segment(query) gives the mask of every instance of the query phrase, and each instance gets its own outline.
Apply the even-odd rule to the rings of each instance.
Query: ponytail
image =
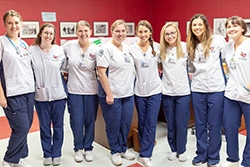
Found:
[[[152,49],[152,53],[155,57],[156,55],[156,51],[154,49],[154,41],[152,37],[149,37],[149,38],[150,45]]]

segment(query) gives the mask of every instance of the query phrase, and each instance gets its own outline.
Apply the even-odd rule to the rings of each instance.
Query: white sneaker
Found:
[[[169,159],[167,160],[173,161],[177,159],[177,152],[173,152],[169,153],[167,157]]]
[[[135,158],[135,154],[134,154],[127,149],[125,153],[121,153],[121,157],[126,159],[129,160],[134,160]]]
[[[32,167],[30,163],[29,165],[29,162],[24,158],[22,158],[20,159],[18,164],[13,164],[13,167]]]
[[[5,161],[2,162],[2,167],[13,167],[13,163],[9,163]]]
[[[184,162],[187,161],[188,158],[187,157],[185,153],[181,154],[179,154],[178,157],[180,162]]]
[[[118,153],[114,153],[116,154],[112,154],[111,161],[112,159],[112,163],[116,166],[118,166],[122,165],[122,159],[120,154]]]
[[[139,159],[138,159],[140,163],[144,165],[144,167],[153,167],[153,163],[152,165],[150,158],[143,157],[139,157]]]
[[[74,159],[77,163],[78,161],[78,163],[83,161],[84,159],[82,150],[78,150],[75,152]]]
[[[52,158],[50,157],[46,158],[44,158],[43,164],[44,166],[48,166],[52,164]]]
[[[227,162],[219,166],[224,167],[239,167],[239,161],[237,162],[233,162],[227,161]]]
[[[55,157],[57,158],[53,158],[52,166],[53,164],[53,166],[57,166],[61,164],[62,160],[61,162],[61,157]]]
[[[85,160],[88,162],[90,162],[94,160],[94,156],[92,152],[93,151],[85,151]]]

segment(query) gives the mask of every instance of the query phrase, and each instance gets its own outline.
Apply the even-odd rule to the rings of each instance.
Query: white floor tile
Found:
[[[163,167],[167,166],[172,167],[192,167],[192,160],[195,155],[196,143],[195,135],[191,135],[191,129],[189,129],[188,134],[187,150],[186,153],[189,159],[185,162],[179,162],[178,159],[174,161],[170,161],[167,159],[167,155],[170,151],[166,138],[167,132],[166,127],[166,123],[159,122],[157,127],[156,140],[157,144],[155,146],[152,158],[152,162],[155,167]],[[111,167],[113,166],[110,159],[110,151],[96,143],[94,143],[94,147],[93,151],[95,158],[93,162],[86,162],[84,161],[80,163],[76,163],[74,160],[73,144],[72,133],[69,124],[68,118],[68,114],[69,113],[65,112],[65,135],[63,149],[62,163],[60,167],[104,167]],[[29,134],[28,138],[29,150],[29,154],[28,161],[35,167],[43,167],[43,157],[42,159],[43,154],[41,148],[39,132],[34,132]],[[0,162],[3,157],[6,150],[8,139],[0,140]],[[221,151],[221,163],[226,162],[226,154],[225,150],[226,143],[223,141]],[[242,153],[245,142],[246,137],[239,134],[240,148],[240,156],[242,156]],[[137,162],[137,159],[132,161],[124,160],[122,167],[125,167],[134,163]],[[199,167],[205,167],[208,165],[204,164]],[[139,153],[135,152],[137,158]],[[133,148],[129,149],[134,152]]]

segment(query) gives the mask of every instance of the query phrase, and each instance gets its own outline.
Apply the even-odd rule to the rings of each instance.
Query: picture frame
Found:
[[[125,23],[126,25],[128,30],[127,31],[127,36],[134,36],[135,34],[135,23],[133,22],[127,22]]]
[[[20,37],[23,38],[36,38],[37,35],[39,31],[39,21],[23,21],[22,23],[22,27],[20,33]]]
[[[226,29],[225,25],[227,18],[214,18],[213,21],[213,30],[214,34],[222,35],[225,39],[226,37]]]
[[[109,31],[108,26],[108,22],[93,22],[94,37],[95,36],[108,36],[108,29]]]
[[[187,21],[186,24],[186,35],[188,35],[189,28],[190,24],[190,21]]]
[[[245,35],[248,36],[250,36],[250,19],[244,19],[245,23],[246,23],[247,31]]]
[[[170,23],[168,22],[172,22],[176,24],[175,25],[179,28],[179,24],[178,21],[168,21],[164,24]]]
[[[60,22],[60,36],[61,38],[65,38],[76,37],[76,26],[77,22]]]

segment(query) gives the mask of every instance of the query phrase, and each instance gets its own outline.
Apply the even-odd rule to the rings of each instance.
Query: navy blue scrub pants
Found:
[[[39,120],[40,126],[40,135],[43,152],[44,153],[43,157],[46,158],[52,157],[51,158],[61,157],[61,148],[63,143],[64,129],[63,131],[64,121],[64,113],[66,101],[66,99],[61,99],[63,100],[57,100],[49,102],[45,102],[35,101],[35,105]],[[51,129],[51,128],[53,128],[53,135]]]
[[[167,127],[168,133],[167,131],[168,137],[168,142],[172,152],[178,152],[176,153],[181,154],[186,151],[187,135],[188,123],[190,116],[190,99],[191,95],[181,96],[173,96],[163,95],[162,103],[166,121],[167,123]]]
[[[28,156],[27,135],[29,131],[32,124],[33,119],[34,107],[34,93],[27,93],[29,94],[25,94],[11,97],[7,97],[8,108],[3,108],[11,129],[12,130],[8,145],[7,150],[5,154],[4,159],[6,162],[13,163],[17,164],[19,162],[20,158],[24,158]]]
[[[250,104],[245,103],[239,101],[231,100],[225,97],[224,103],[223,124],[223,125],[225,132],[227,144],[227,154],[228,156],[227,161],[233,162],[237,162],[240,160],[239,155],[239,147],[238,134],[238,130],[241,125],[241,117],[243,113],[244,115],[245,122],[246,126],[247,134],[246,142],[243,154],[243,158],[242,165],[246,167],[250,166]]]
[[[161,104],[162,94],[160,93],[161,94],[152,95],[147,97],[143,97],[135,96],[135,101],[136,107],[138,114],[138,127],[140,146],[140,157],[144,157],[149,158],[152,156],[154,145],[156,129],[158,118],[159,111]]]
[[[224,91],[221,92],[209,93],[192,92],[192,102],[194,111],[195,119],[196,136],[197,142],[196,144],[197,148],[196,152],[197,156],[193,159],[193,163],[206,162],[210,165],[218,164],[220,160],[220,154],[219,154],[221,146],[222,119],[223,108],[224,98]]]
[[[104,97],[99,97],[100,104],[105,122],[106,124],[106,133],[109,145],[111,150],[111,154],[126,152],[127,148],[127,139],[131,124],[134,110],[134,96],[128,96],[130,97],[119,98],[115,98],[114,100],[114,104],[110,105],[106,103],[106,98]]]
[[[91,151],[93,148],[92,144],[94,140],[95,124],[96,117],[97,113],[98,103],[98,96],[96,95],[84,95],[70,94],[69,92],[68,99],[68,111],[70,115],[70,124],[74,138],[74,151],[75,151],[83,149],[86,151]]]

